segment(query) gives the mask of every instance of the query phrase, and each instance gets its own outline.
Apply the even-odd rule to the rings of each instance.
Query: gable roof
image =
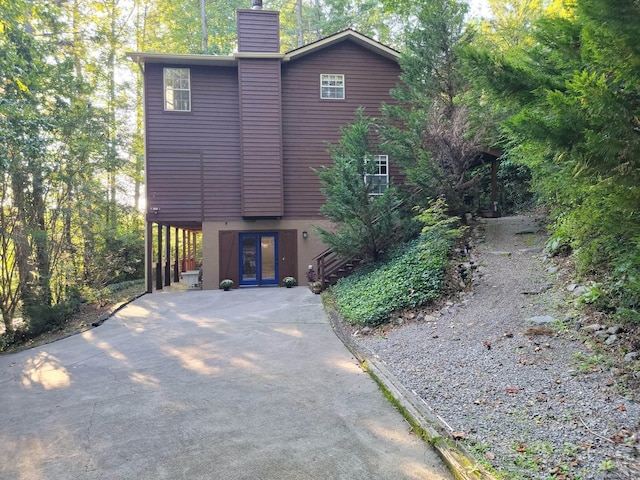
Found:
[[[314,42],[292,50],[284,54],[274,53],[261,53],[235,52],[231,55],[227,56],[203,54],[167,54],[159,53],[127,52],[126,56],[135,62],[141,64],[160,63],[170,65],[196,65],[219,66],[235,66],[239,58],[279,58],[284,62],[294,60],[316,52],[345,41],[351,41],[371,51],[396,62],[401,53],[352,29],[347,29]]]
[[[393,49],[352,29],[347,29],[321,39],[317,41],[295,49],[291,50],[285,54],[284,59],[286,61],[293,60],[318,51],[343,41],[350,40],[359,45],[380,55],[395,61],[400,57],[400,52]]]

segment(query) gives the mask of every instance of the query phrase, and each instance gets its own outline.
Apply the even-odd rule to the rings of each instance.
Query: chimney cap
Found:
[[[252,0],[252,7],[250,7],[254,10],[262,10],[262,0]]]

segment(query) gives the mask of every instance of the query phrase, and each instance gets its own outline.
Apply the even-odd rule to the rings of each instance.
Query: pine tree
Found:
[[[346,258],[361,254],[369,260],[377,261],[381,255],[401,234],[401,224],[397,208],[400,204],[395,187],[389,186],[381,195],[374,195],[372,182],[366,182],[366,175],[375,173],[376,166],[372,158],[370,143],[373,125],[372,120],[364,115],[363,110],[358,110],[353,123],[342,129],[342,137],[338,145],[332,145],[329,150],[335,165],[316,170],[322,185],[322,190],[328,201],[321,207],[321,211],[336,227],[332,230],[317,228],[324,242],[330,246],[336,253]]]
[[[452,0],[436,0],[423,5],[418,14],[416,27],[408,33],[406,49],[401,58],[403,84],[392,92],[399,104],[384,106],[386,122],[382,132],[387,147],[407,175],[407,181],[419,187],[426,197],[435,198],[444,195],[450,207],[456,210],[462,208],[464,195],[479,182],[480,176],[471,176],[471,168],[480,151],[484,133],[483,129],[474,124],[470,111],[461,100],[467,84],[461,70],[460,48],[470,42],[471,34],[466,25],[465,16],[468,5]]]

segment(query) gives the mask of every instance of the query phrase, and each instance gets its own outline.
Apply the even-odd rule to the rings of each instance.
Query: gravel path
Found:
[[[578,332],[575,321],[557,310],[567,292],[565,286],[560,285],[542,252],[544,240],[534,220],[526,216],[487,220],[482,226],[485,241],[478,240],[470,258],[478,265],[476,286],[437,313],[419,314],[416,319],[398,327],[354,333],[354,339],[361,348],[380,359],[405,386],[424,399],[450,430],[462,438],[478,458],[501,470],[504,479],[640,479],[640,453],[637,442],[640,420],[640,408],[618,383],[615,370],[590,342],[585,342],[585,326]],[[550,316],[557,320],[549,324]]]

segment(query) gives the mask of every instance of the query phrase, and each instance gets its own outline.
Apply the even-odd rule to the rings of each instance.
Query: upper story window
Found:
[[[321,99],[345,99],[345,79],[343,74],[321,74],[320,81]]]
[[[190,68],[164,68],[164,111],[191,111],[190,86]]]
[[[370,162],[374,162],[374,166],[367,170],[373,173],[365,173],[365,181],[370,187],[370,195],[382,195],[389,186],[389,173],[388,155],[374,155],[365,161]]]

